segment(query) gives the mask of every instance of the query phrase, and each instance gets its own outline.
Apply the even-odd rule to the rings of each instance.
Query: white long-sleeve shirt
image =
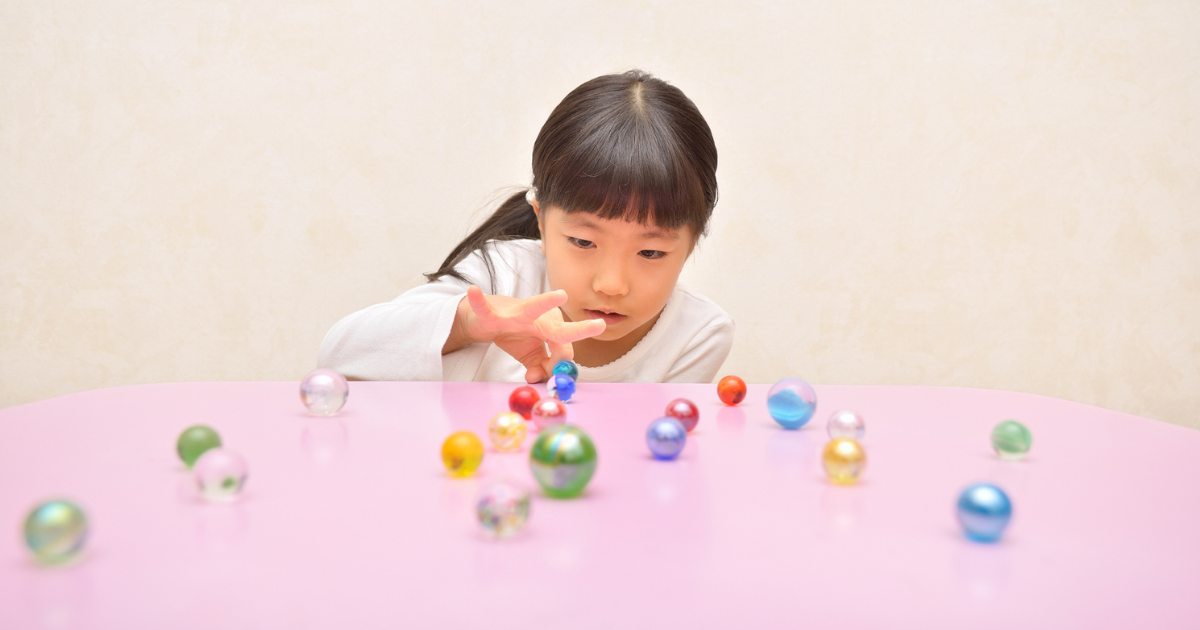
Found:
[[[368,380],[488,381],[524,382],[525,366],[491,343],[473,343],[443,356],[441,351],[450,333],[460,301],[465,297],[469,284],[448,276],[412,289],[392,301],[368,307],[341,319],[327,334],[319,349],[319,366],[335,369],[347,377]],[[591,382],[712,382],[732,347],[735,321],[716,303],[677,284],[655,325],[637,345],[617,360],[599,367],[579,367],[579,380]],[[488,242],[496,277],[489,279],[485,262],[477,250],[454,268],[480,287],[485,294],[504,295],[525,299],[550,290],[540,240],[512,240]]]

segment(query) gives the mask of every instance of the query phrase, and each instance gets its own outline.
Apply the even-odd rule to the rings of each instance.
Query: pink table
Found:
[[[335,419],[305,416],[298,400],[297,382],[154,384],[87,392],[0,411],[0,524],[10,533],[0,538],[0,628],[625,628],[629,627],[764,628],[1200,628],[1200,432],[1084,405],[1019,393],[936,387],[820,386],[817,417],[800,431],[783,431],[768,418],[764,385],[753,385],[742,407],[723,407],[712,385],[584,384],[568,413],[598,444],[599,468],[584,498],[562,501],[535,496],[528,529],[510,540],[487,540],[472,517],[480,485],[504,475],[534,487],[525,450],[517,454],[488,453],[477,479],[451,480],[440,467],[439,444],[454,429],[483,430],[490,415],[505,408],[510,384],[352,383],[348,405]],[[249,461],[251,474],[242,500],[232,505],[204,504],[189,497],[186,474],[172,451],[177,434],[193,422],[210,424]],[[88,510],[93,533],[81,562],[49,570],[31,562],[18,534],[26,512],[36,501],[59,496],[74,498]],[[841,488],[825,481],[819,462],[827,414],[846,406],[866,417],[868,466],[861,485]],[[1014,520],[1000,545],[973,544],[961,536],[952,511],[959,490],[980,479],[1005,487],[1014,502]],[[644,445],[644,427],[676,396],[689,397],[701,408],[701,421],[678,462],[655,462]],[[1001,462],[990,452],[989,428],[1007,416],[1023,420],[1035,435],[1031,457],[1020,463]]]

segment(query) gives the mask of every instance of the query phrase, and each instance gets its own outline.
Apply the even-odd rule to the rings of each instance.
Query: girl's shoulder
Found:
[[[487,293],[509,295],[515,297],[529,297],[542,293],[545,285],[545,259],[541,249],[541,241],[530,239],[512,239],[508,240],[488,240],[483,247],[468,255],[455,269],[470,282],[479,286]]]
[[[687,322],[691,327],[704,328],[715,326],[734,326],[734,320],[721,306],[696,290],[677,283],[668,304],[673,312],[674,317]]]

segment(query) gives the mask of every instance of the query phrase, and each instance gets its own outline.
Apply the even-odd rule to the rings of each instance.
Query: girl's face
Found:
[[[634,344],[650,330],[674,289],[679,275],[693,248],[694,240],[690,226],[671,230],[620,220],[607,220],[584,212],[568,213],[557,207],[537,208],[550,289],[565,289],[569,300],[560,308],[568,320],[604,319],[607,325],[606,331],[594,339],[601,341],[615,341],[633,335]]]

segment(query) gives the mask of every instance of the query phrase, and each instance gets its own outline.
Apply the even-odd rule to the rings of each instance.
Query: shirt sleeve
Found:
[[[711,383],[724,363],[732,347],[735,329],[734,321],[729,315],[724,315],[703,328],[692,338],[685,350],[674,363],[662,381],[668,383]]]
[[[331,368],[349,378],[363,380],[442,380],[443,372],[442,349],[450,333],[459,303],[466,294],[467,285],[456,279],[443,277],[437,281],[411,289],[393,301],[368,307],[343,318],[327,333],[320,347],[318,360],[319,366]]]
[[[487,344],[472,344],[443,358],[442,349],[450,334],[459,305],[471,283],[477,284],[487,293],[494,293],[492,274],[480,251],[475,251],[454,268],[469,282],[448,276],[411,289],[392,301],[367,307],[340,320],[326,335],[320,347],[318,358],[319,366],[334,369],[348,378],[362,380],[440,381],[461,379],[475,373]],[[446,379],[446,369],[456,372],[453,379]],[[495,258],[494,245],[489,244],[492,253]]]

